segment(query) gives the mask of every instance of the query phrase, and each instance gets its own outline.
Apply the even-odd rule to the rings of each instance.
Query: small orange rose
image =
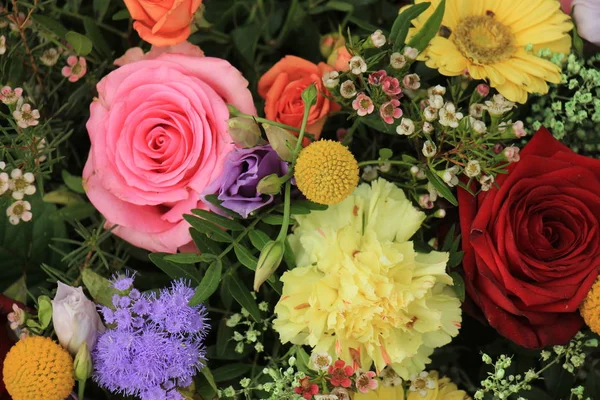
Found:
[[[339,105],[333,101],[328,99],[324,94],[329,95],[329,91],[323,86],[322,77],[325,72],[331,71],[334,69],[323,62],[316,65],[311,62],[295,56],[286,56],[262,76],[258,84],[258,92],[265,100],[265,114],[267,119],[282,123],[293,127],[300,128],[304,112],[304,106],[301,96],[302,91],[314,82],[319,92],[316,103],[310,108],[306,132],[314,134],[315,140],[319,138],[327,117],[329,113],[340,109]]]
[[[142,39],[156,46],[166,46],[175,45],[184,42],[190,34],[190,24],[196,11],[202,2],[202,0],[124,0],[127,7],[132,17],[135,21],[133,26]]]

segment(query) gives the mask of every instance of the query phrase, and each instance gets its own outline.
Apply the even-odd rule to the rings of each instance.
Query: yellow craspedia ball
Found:
[[[3,380],[7,390],[13,400],[63,400],[71,393],[74,383],[73,359],[67,351],[49,338],[37,336],[32,336],[21,340],[10,349],[4,361],[3,372]]]
[[[357,161],[347,147],[338,142],[327,140],[323,140],[312,143],[301,151],[298,157],[294,173],[297,185],[300,190],[310,201],[321,204],[330,205],[341,202],[353,192],[359,180],[359,169]]]
[[[600,335],[600,279],[598,279],[589,291],[580,307],[580,312],[585,322],[590,328],[594,332]]]

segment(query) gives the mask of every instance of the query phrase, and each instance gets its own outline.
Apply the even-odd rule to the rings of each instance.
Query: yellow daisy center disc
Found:
[[[455,30],[452,35],[452,40],[462,54],[476,64],[488,65],[504,61],[510,58],[515,53],[515,37],[509,28],[496,20],[493,16],[485,15],[487,16],[469,16],[459,21]]]

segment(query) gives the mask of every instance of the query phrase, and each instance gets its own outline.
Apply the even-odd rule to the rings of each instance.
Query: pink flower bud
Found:
[[[482,84],[484,83],[480,84],[476,87],[477,94],[478,93],[481,97],[485,97],[488,96],[490,89],[490,87],[486,84]]]

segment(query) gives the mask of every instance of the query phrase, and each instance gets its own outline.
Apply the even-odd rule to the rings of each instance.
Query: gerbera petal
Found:
[[[507,80],[504,84],[496,86],[491,85],[496,88],[500,94],[501,94],[507,99],[511,101],[523,104],[527,102],[527,91],[521,87]]]

